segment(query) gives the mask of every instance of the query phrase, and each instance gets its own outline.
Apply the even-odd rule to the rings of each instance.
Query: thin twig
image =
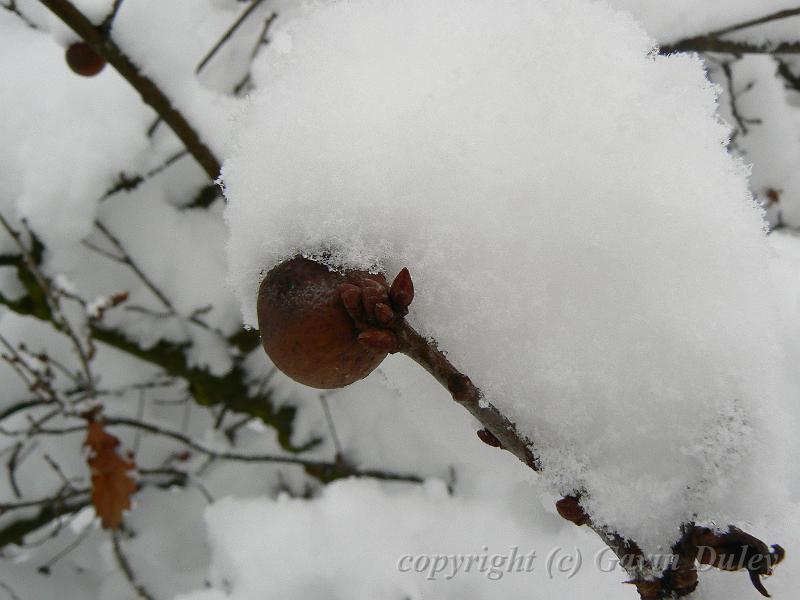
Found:
[[[20,250],[26,266],[43,293],[52,316],[52,321],[55,327],[69,338],[79,358],[86,380],[85,384],[91,393],[94,389],[94,377],[90,366],[91,358],[91,342],[88,349],[84,348],[83,344],[69,321],[62,313],[58,296],[39,269],[35,259],[22,241],[20,235],[8,222],[0,212],[0,224],[10,236]],[[33,235],[28,231],[29,236],[32,240]]]
[[[140,422],[143,418],[146,400],[146,389],[140,389],[138,403],[136,419]],[[134,440],[132,446],[132,451],[135,456],[139,455],[139,450],[141,439],[141,435],[139,431],[137,431],[134,436]]]
[[[111,536],[114,553],[115,558],[126,579],[139,597],[145,600],[155,600],[155,598],[142,584],[138,582],[127,558],[122,550],[120,542],[120,534],[117,530],[111,532]]]
[[[319,399],[323,409],[327,423],[332,439],[337,459],[343,456],[342,447],[340,443],[325,394],[320,394]]]
[[[185,148],[169,156],[162,163],[143,174],[137,174],[129,176],[122,173],[119,176],[118,181],[101,196],[99,200],[104,201],[122,191],[130,191],[135,189],[143,183],[164,171],[189,153]]]
[[[211,180],[216,180],[220,171],[220,162],[183,115],[175,107],[172,102],[152,80],[142,74],[139,69],[111,38],[105,36],[101,30],[94,26],[88,18],[68,0],[40,0],[41,3],[57,16],[97,52],[131,84],[141,96],[144,102],[153,108],[170,127],[201,166]]]
[[[13,589],[1,580],[0,581],[0,587],[8,593],[11,599],[12,600],[21,600],[19,596],[15,593]]]
[[[493,434],[502,445],[502,448],[510,452],[536,472],[541,469],[531,449],[532,444],[527,438],[517,431],[516,426],[495,407],[484,398],[481,392],[468,377],[456,369],[440,350],[417,332],[404,319],[395,331],[400,345],[399,351],[407,355],[427,371],[449,391],[455,401],[467,410]]]
[[[122,4],[123,0],[113,0],[113,4],[111,9],[108,15],[104,19],[100,26],[101,30],[107,37],[112,29],[113,23]]]
[[[738,108],[737,100],[741,94],[752,89],[753,84],[748,84],[742,92],[737,93],[734,88],[734,82],[733,71],[731,61],[721,61],[720,66],[725,77],[727,86],[729,105],[732,115],[742,135],[747,135],[749,131],[748,125],[761,124],[762,120],[758,118],[747,118],[742,116]],[[736,134],[730,142],[734,143]]]
[[[69,489],[63,485],[56,494],[52,496],[35,500],[31,500],[9,503],[0,503],[0,513],[5,513],[16,510],[40,506],[44,506],[61,503],[67,500],[72,499],[78,496],[90,494],[91,489]]]
[[[152,476],[167,475],[171,476],[173,479],[167,483],[169,486],[176,485],[186,486],[187,484],[195,487],[210,505],[216,501],[206,487],[197,479],[187,472],[172,468],[164,467],[155,469],[138,469],[139,474]]]
[[[262,4],[264,0],[253,0],[249,7],[237,18],[211,50],[204,56],[195,68],[195,74],[199,74],[202,70],[215,55],[219,50],[231,37],[246,19]]]
[[[61,481],[63,485],[69,487],[67,488],[72,488],[72,485],[68,478],[67,478],[59,464],[46,453],[43,456],[43,458],[51,468],[57,475]]]
[[[18,17],[31,29],[37,30],[40,28],[23,13],[19,9],[16,4],[16,0],[10,0],[9,4],[1,3],[0,4],[1,7],[14,14]]]
[[[709,37],[718,37],[748,28],[766,23],[796,16],[800,15],[800,7],[783,10],[761,17],[745,21],[723,28],[705,34]]]
[[[659,53],[663,55],[667,55],[678,52],[696,52],[700,53],[711,52],[727,53],[736,55],[751,54],[800,54],[800,42],[788,42],[755,44],[746,42],[727,40],[704,36],[691,37],[674,43],[660,46]]]
[[[64,548],[53,556],[45,563],[38,567],[37,571],[42,574],[48,575],[51,569],[56,563],[78,547],[81,543],[87,539],[95,529],[93,523],[90,522],[84,526],[78,536]]]
[[[263,46],[268,43],[268,34],[271,26],[278,16],[277,12],[272,12],[265,20],[254,45],[251,51],[249,59],[250,63],[247,72],[244,76],[233,88],[233,94],[238,95],[251,81],[250,66]]]
[[[50,404],[49,401],[38,398],[34,399],[19,402],[1,411],[0,412],[0,421],[1,421],[17,413],[27,409]]]
[[[778,66],[777,73],[784,81],[787,87],[796,91],[800,92],[800,75],[795,75],[787,62],[776,57],[776,61]]]
[[[129,427],[178,441],[189,448],[214,460],[223,460],[253,463],[270,463],[292,465],[297,465],[316,472],[336,470],[341,468],[340,463],[303,459],[298,457],[269,454],[244,454],[233,452],[212,450],[196,442],[187,435],[176,431],[168,430],[152,424],[125,417],[117,417],[104,415],[103,420],[106,425]],[[368,469],[353,469],[347,471],[346,475],[386,480],[413,482],[417,483],[423,480],[418,476]],[[36,432],[41,435],[63,435],[73,433],[83,433],[87,430],[84,424],[56,429],[40,428]],[[63,413],[65,417],[84,418],[78,414]],[[26,435],[28,432],[7,432],[11,435]]]
[[[738,54],[789,54],[800,53],[800,42],[787,42],[756,44],[747,42],[719,39],[724,35],[762,24],[800,15],[800,7],[783,10],[768,15],[738,23],[700,35],[686,38],[660,48],[660,54],[670,54],[676,52],[716,52]]]
[[[117,237],[99,220],[95,220],[95,226],[115,248],[119,255],[118,257],[111,253],[103,252],[95,246],[87,246],[109,258],[127,266],[133,271],[142,282],[172,314],[177,314],[171,302],[166,296],[149,278],[139,267]]]
[[[22,498],[22,494],[20,489],[16,480],[16,470],[20,454],[24,445],[23,442],[18,442],[14,448],[9,459],[6,464],[10,489],[16,498]]]

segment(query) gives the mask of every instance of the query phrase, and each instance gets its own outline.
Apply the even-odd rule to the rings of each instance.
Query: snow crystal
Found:
[[[706,80],[699,57],[653,55],[654,43],[630,17],[601,3],[579,1],[446,2],[368,0],[315,4],[280,30],[285,41],[257,62],[253,75],[262,90],[238,118],[236,143],[223,169],[228,208],[230,280],[239,294],[245,321],[254,325],[256,291],[264,271],[297,252],[328,251],[337,266],[379,267],[391,275],[408,265],[418,291],[409,319],[423,334],[433,336],[448,355],[534,443],[553,491],[589,490],[588,507],[595,519],[651,547],[670,542],[684,520],[752,518],[768,509],[770,459],[783,434],[769,422],[781,420],[781,358],[771,302],[762,214],[747,188],[747,169],[724,150],[730,129],[717,117],[716,88]]]

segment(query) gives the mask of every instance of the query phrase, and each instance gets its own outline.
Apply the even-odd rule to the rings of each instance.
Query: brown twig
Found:
[[[153,81],[141,73],[138,68],[111,38],[105,36],[101,28],[94,26],[89,19],[68,0],[40,0],[40,2],[56,15],[120,73],[140,94],[144,102],[151,106],[170,127],[212,180],[216,179],[220,171],[220,162],[181,113],[173,105],[171,101]]]
[[[800,54],[800,42],[788,42],[757,44],[716,38],[704,36],[690,37],[671,44],[660,46],[659,50],[660,54],[667,55],[678,52],[695,52],[699,53],[712,52],[727,53],[739,55],[748,54]]]
[[[147,589],[144,585],[138,582],[129,562],[122,550],[120,542],[120,533],[116,530],[112,530],[111,536],[114,554],[117,563],[130,585],[140,598],[144,600],[155,600],[155,598]]]
[[[90,365],[93,351],[90,340],[85,348],[80,337],[62,311],[58,291],[54,291],[48,280],[40,270],[35,257],[22,241],[20,233],[14,229],[0,212],[0,225],[7,232],[21,252],[25,265],[43,293],[51,315],[51,320],[56,329],[64,333],[70,340],[79,358],[86,381],[85,382],[88,391],[92,393],[94,389],[94,376]],[[29,236],[32,240],[33,236],[28,229]]]
[[[778,66],[777,71],[777,75],[783,79],[787,87],[796,91],[800,92],[800,75],[795,75],[790,66],[786,61],[776,58],[776,61]]]
[[[265,19],[261,30],[251,51],[249,60],[251,65],[263,46],[268,43],[268,37],[269,31],[273,23],[278,17],[277,13],[273,12]],[[250,67],[248,67],[248,71],[238,83],[233,87],[233,93],[236,95],[240,94],[251,82],[251,76]]]
[[[736,92],[734,84],[734,79],[732,61],[726,60],[718,62],[725,78],[728,95],[728,101],[731,114],[736,123],[738,128],[731,137],[731,144],[735,147],[736,136],[740,131],[742,135],[746,135],[750,132],[748,125],[758,125],[763,123],[762,119],[744,117],[739,110],[737,101],[741,95],[751,90],[754,86],[754,82],[750,82],[744,87],[742,91]]]
[[[113,23],[122,4],[123,0],[113,0],[112,7],[108,14],[103,20],[100,26],[101,30],[105,36],[108,36],[111,30]]]
[[[106,425],[128,427],[165,437],[181,443],[187,447],[214,460],[224,460],[236,462],[259,463],[270,463],[301,466],[309,472],[335,474],[339,476],[349,476],[415,483],[420,483],[423,479],[415,475],[405,474],[368,469],[358,469],[347,466],[343,467],[342,463],[304,459],[299,457],[274,454],[246,454],[224,451],[216,451],[196,442],[187,435],[132,418],[109,416],[104,416],[103,420]],[[86,432],[85,424],[58,428],[37,427],[35,431],[36,435],[61,435]],[[8,436],[30,436],[30,430],[3,432]],[[59,413],[64,416],[84,419],[81,415],[69,413]]]
[[[748,20],[719,29],[708,33],[708,37],[717,37],[755,26],[800,15],[800,7],[782,10],[771,14],[757,18]]]
[[[253,0],[251,3],[226,31],[216,44],[212,47],[198,64],[195,69],[195,74],[199,74],[203,69],[243,23],[265,0]]]
[[[174,153],[165,159],[164,162],[143,174],[126,175],[125,173],[120,173],[117,181],[98,199],[102,202],[122,191],[132,191],[138,187],[147,180],[159,174],[188,154],[188,152],[185,148]]]
[[[759,44],[747,42],[721,39],[725,35],[751,27],[783,19],[800,15],[800,8],[782,10],[768,15],[738,23],[703,34],[682,39],[673,43],[661,46],[660,54],[670,54],[676,52],[712,52],[729,53],[738,55],[747,54],[793,54],[800,53],[800,42],[792,41]]]
[[[14,14],[19,18],[30,28],[36,30],[40,28],[23,13],[19,9],[16,4],[16,0],[10,0],[9,4],[0,3],[0,7]]]
[[[173,315],[177,314],[173,305],[163,292],[154,284],[133,259],[124,247],[119,239],[100,220],[95,220],[94,225],[113,246],[118,253],[114,254],[103,250],[84,240],[83,245],[108,258],[126,266],[135,273],[140,280],[156,297],[163,306]]]
[[[467,376],[458,371],[433,342],[424,338],[403,319],[395,331],[399,344],[398,351],[404,353],[430,373],[437,381],[449,391],[455,401],[466,409],[492,433],[501,444],[502,448],[510,452],[534,471],[540,471],[539,464],[532,451],[530,441],[518,432],[515,425],[508,420],[503,414],[483,397],[480,391]]]
[[[697,555],[701,542],[733,552],[730,548],[739,548],[740,555],[755,556],[760,560],[753,568],[747,567],[753,584],[761,593],[765,593],[759,576],[771,574],[771,568],[783,558],[783,550],[775,545],[771,553],[763,542],[733,527],[725,534],[716,534],[703,527],[688,523],[681,526],[682,536],[673,548],[673,561],[666,569],[646,557],[635,541],[627,539],[601,525],[596,524],[580,507],[579,498],[573,498],[574,505],[572,515],[564,516],[579,525],[588,525],[614,553],[631,577],[630,583],[635,584],[642,600],[656,600],[687,596],[696,589],[698,582],[695,561],[702,559]],[[481,392],[466,375],[459,371],[438,348],[434,340],[424,338],[404,319],[400,319],[387,326],[394,334],[397,340],[396,351],[404,353],[421,366],[449,391],[454,400],[472,414],[485,428],[482,440],[510,452],[534,471],[540,471],[540,466],[532,450],[532,442],[520,433],[512,422],[482,396]],[[710,562],[714,566],[728,570],[725,566]]]

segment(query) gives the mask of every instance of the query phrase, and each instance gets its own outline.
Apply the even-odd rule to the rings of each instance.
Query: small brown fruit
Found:
[[[65,56],[67,64],[73,72],[86,77],[90,77],[98,74],[104,67],[106,63],[105,59],[94,51],[90,45],[84,42],[75,42],[67,48]]]
[[[315,388],[332,389],[344,387],[369,375],[393,349],[394,335],[388,330],[374,329],[366,322],[357,322],[352,315],[360,316],[364,310],[361,291],[368,290],[372,309],[377,298],[384,298],[389,291],[384,277],[360,271],[350,271],[346,274],[331,271],[323,264],[298,256],[281,263],[269,271],[260,286],[257,303],[258,320],[264,349],[277,368],[296,381]]]

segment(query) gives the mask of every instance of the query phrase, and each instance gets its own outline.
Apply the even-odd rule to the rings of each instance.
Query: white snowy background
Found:
[[[78,410],[101,403],[106,415],[155,427],[108,426],[136,458],[140,485],[119,542],[130,572],[126,575],[85,494],[69,497],[64,513],[20,537],[12,532],[66,493],[87,489],[89,478],[80,419],[48,416],[51,406],[18,407],[35,396],[8,362],[0,363],[0,596],[15,600],[148,598],[186,600],[290,598],[636,598],[624,572],[595,566],[605,546],[593,532],[560,519],[553,506],[560,495],[587,488],[593,518],[655,550],[674,541],[679,524],[692,518],[722,526],[732,523],[788,550],[787,560],[765,584],[775,598],[790,598],[800,583],[795,555],[800,545],[800,470],[796,466],[800,342],[800,62],[790,54],[657,55],[655,48],[793,7],[797,2],[770,0],[467,1],[375,0],[309,3],[263,0],[201,70],[196,67],[251,3],[234,0],[124,0],[110,30],[115,43],[161,88],[223,163],[225,199],[172,132],[110,66],[91,79],[70,72],[63,51],[78,37],[35,0],[0,3],[0,102],[0,213],[28,241],[32,231],[45,249],[39,269],[62,296],[65,317],[82,333],[92,324],[123,335],[127,346],[96,341],[94,398],[75,391],[80,363],[68,338],[15,303],[27,294],[14,263],[0,267],[0,334],[36,370],[42,351],[56,367],[52,386]],[[546,470],[539,476],[477,439],[477,425],[427,374],[403,356],[390,356],[370,378],[324,396],[275,372],[243,324],[252,325],[259,274],[297,251],[331,251],[336,266],[379,267],[391,275],[408,265],[418,290],[410,317],[535,443]],[[403,555],[506,554],[536,552],[530,573],[417,573],[397,569]],[[318,477],[295,465],[225,458],[269,454],[330,463],[338,451],[358,470],[413,476],[417,481]],[[744,573],[702,572],[697,599],[757,598]],[[753,45],[800,41],[800,16],[747,28],[725,37]],[[74,2],[97,24],[112,8],[109,0]],[[87,314],[121,291],[129,298],[90,323]],[[1,231],[0,254],[14,257],[20,249]],[[220,384],[210,407],[199,380]],[[559,566],[578,555],[584,564],[572,575]]]

